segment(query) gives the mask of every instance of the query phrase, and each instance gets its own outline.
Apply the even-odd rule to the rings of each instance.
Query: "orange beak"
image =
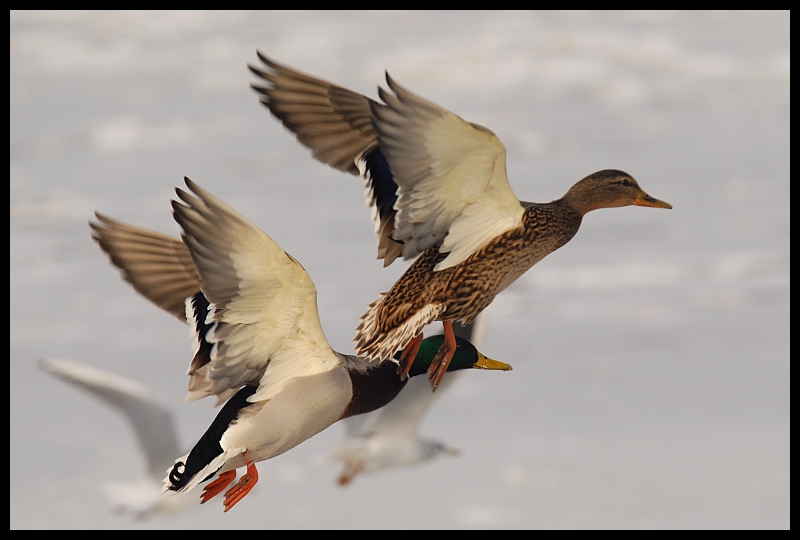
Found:
[[[668,203],[654,198],[650,196],[643,192],[641,196],[634,200],[633,204],[638,206],[659,208],[672,209],[672,205]]]

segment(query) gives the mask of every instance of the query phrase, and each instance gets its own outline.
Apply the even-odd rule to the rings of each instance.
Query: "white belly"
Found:
[[[338,420],[352,397],[350,378],[345,369],[339,367],[329,372],[299,378],[287,384],[281,393],[266,402],[263,407],[254,414],[245,416],[230,427],[222,438],[221,445],[224,451],[236,448],[247,448],[247,459],[257,462],[282,454],[328,427]],[[245,457],[240,453],[228,461],[219,472],[232,470],[245,465]]]

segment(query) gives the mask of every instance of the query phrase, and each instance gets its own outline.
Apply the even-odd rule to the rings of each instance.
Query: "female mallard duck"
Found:
[[[176,189],[180,202],[173,201],[174,217],[181,227],[183,240],[199,279],[199,291],[186,299],[186,315],[195,328],[196,350],[190,368],[189,400],[213,395],[227,403],[189,454],[177,460],[164,482],[164,491],[184,492],[216,476],[204,489],[202,503],[223,491],[236,477],[236,468],[247,467],[247,473],[225,494],[224,509],[229,510],[251,490],[259,477],[254,463],[282,454],[341,419],[376,409],[391,401],[405,385],[392,362],[379,363],[333,351],[320,328],[314,284],[301,265],[245,217],[186,178],[186,184],[192,194]],[[117,265],[125,269],[127,279],[146,272],[150,256],[150,272],[168,271],[187,291],[191,274],[182,264],[183,252],[173,239],[144,231],[137,235],[135,227],[119,226],[120,234],[108,233],[117,223],[101,217],[102,224],[92,224],[95,235]],[[511,366],[485,358],[467,340],[459,340],[451,369],[479,369],[508,370]],[[430,337],[421,346],[411,375],[423,373],[443,342],[443,337]],[[155,290],[180,289],[166,279],[167,288],[159,288],[152,279],[146,296],[157,295],[165,306],[167,294],[152,294]],[[115,244],[114,238],[128,238]]]
[[[618,170],[600,170],[575,183],[561,199],[548,203],[520,202],[511,190],[506,173],[506,148],[490,130],[469,122],[400,86],[386,73],[389,90],[378,88],[382,103],[275,63],[259,53],[268,71],[250,65],[250,69],[269,83],[265,86],[252,85],[262,95],[261,102],[312,151],[314,157],[340,170],[363,174],[379,240],[378,256],[388,265],[401,253],[405,259],[420,256],[392,288],[371,304],[358,325],[355,340],[357,353],[369,358],[387,359],[402,348],[401,373],[409,369],[424,326],[436,320],[444,322],[446,340],[429,371],[434,390],[442,379],[453,350],[452,320],[468,323],[501,292],[537,262],[569,241],[577,232],[583,216],[593,209],[634,205],[671,209],[671,205],[648,196],[630,175]]]

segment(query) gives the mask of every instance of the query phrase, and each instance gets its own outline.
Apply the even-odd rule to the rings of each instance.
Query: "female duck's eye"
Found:
[[[625,179],[621,181],[622,186],[629,187],[632,185],[630,181],[626,179]]]

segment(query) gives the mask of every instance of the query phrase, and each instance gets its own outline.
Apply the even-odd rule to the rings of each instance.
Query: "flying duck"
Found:
[[[391,358],[397,350],[403,350],[399,369],[402,376],[408,372],[425,326],[436,320],[444,322],[445,342],[428,372],[434,390],[443,377],[455,344],[452,321],[468,323],[492,302],[495,296],[548,254],[563,246],[578,232],[584,214],[595,209],[633,205],[671,209],[669,204],[647,195],[629,173],[612,169],[596,171],[574,184],[562,198],[548,203],[521,202],[511,190],[506,173],[506,149],[493,131],[468,121],[404,88],[386,74],[387,89],[378,87],[380,102],[277,63],[258,52],[264,66],[248,66],[263,81],[251,85],[261,96],[260,101],[321,161],[337,169],[361,175],[365,179],[367,200],[372,207],[378,241],[378,256],[387,265],[400,256],[417,259],[388,292],[369,305],[355,332],[356,353],[372,359]]]
[[[225,493],[224,508],[227,512],[253,488],[259,478],[255,463],[282,454],[341,419],[376,409],[391,401],[407,383],[396,374],[397,362],[371,361],[333,351],[323,334],[317,310],[316,289],[302,266],[241,214],[186,178],[187,191],[176,189],[179,201],[173,201],[174,217],[182,229],[182,249],[174,239],[125,225],[98,215],[99,223],[92,224],[95,238],[139,291],[174,312],[176,291],[188,292],[190,279],[199,279],[199,291],[186,298],[186,316],[195,332],[195,353],[189,369],[189,400],[212,395],[225,405],[192,450],[174,463],[164,481],[164,491],[183,493],[208,480],[201,497],[203,503],[225,490],[236,478],[236,468],[246,467],[246,473]],[[486,358],[467,341],[459,339],[451,370],[468,369],[510,370],[509,365]],[[410,376],[424,373],[443,342],[442,335],[423,340]],[[167,279],[140,280],[149,265],[151,274],[164,269]],[[188,251],[196,274],[186,270],[183,248]],[[114,238],[127,237],[127,242],[108,242]]]

